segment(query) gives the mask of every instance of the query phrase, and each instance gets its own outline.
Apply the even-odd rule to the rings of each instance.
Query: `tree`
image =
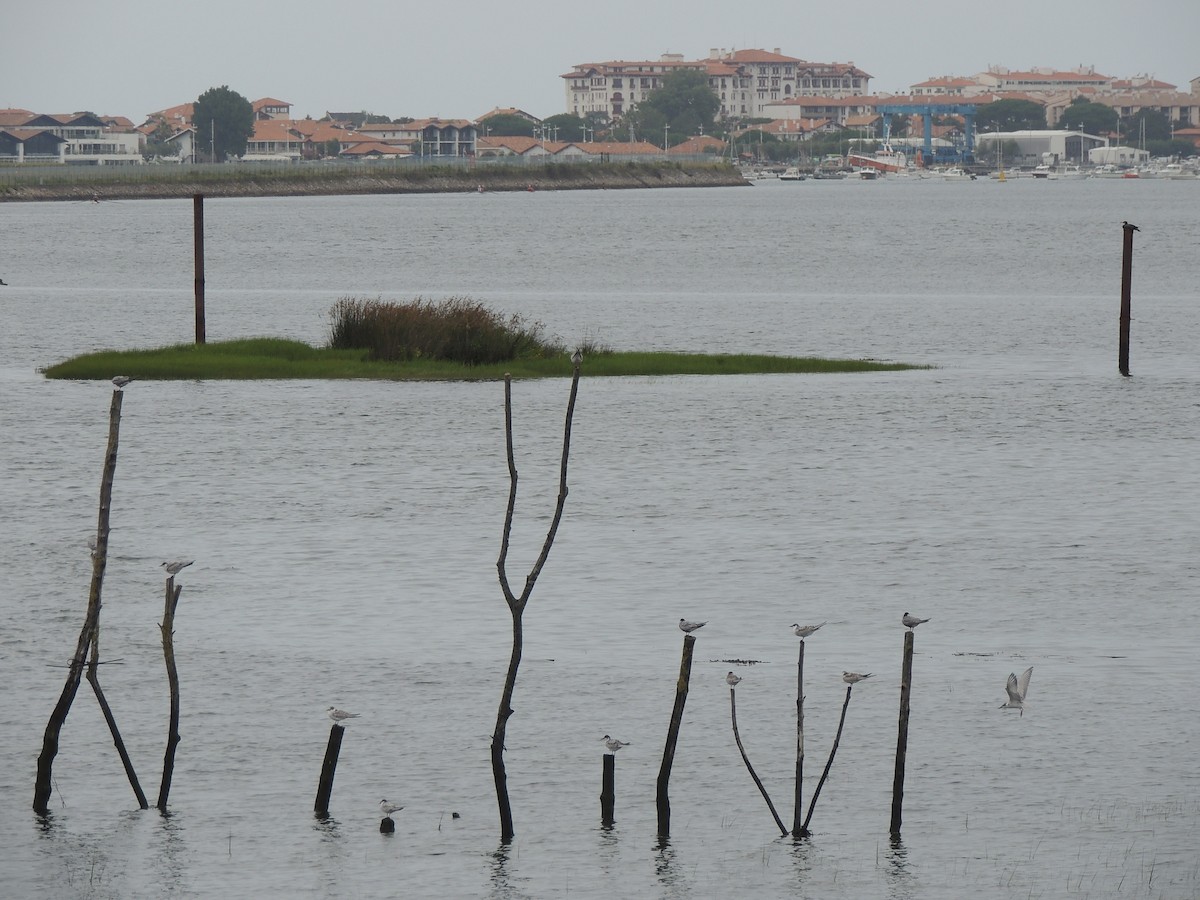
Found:
[[[1143,138],[1148,143],[1152,141],[1169,141],[1171,137],[1171,126],[1168,117],[1158,110],[1144,108],[1130,118],[1122,121],[1122,132],[1126,137],[1126,142],[1140,144]]]
[[[712,134],[715,117],[720,109],[720,100],[709,85],[705,72],[689,69],[681,69],[669,73],[663,78],[660,87],[652,91],[636,108],[642,120],[641,134],[648,137],[668,125],[677,142],[700,133]]]
[[[1060,127],[1067,130],[1076,130],[1095,135],[1102,135],[1117,131],[1119,117],[1115,109],[1104,104],[1089,101],[1082,97],[1076,97],[1064,112],[1059,122]]]
[[[161,118],[156,121],[155,128],[147,137],[143,155],[148,160],[156,157],[177,156],[180,149],[178,144],[168,142],[174,132],[167,120]]]
[[[534,136],[536,124],[525,117],[513,114],[497,114],[486,118],[480,122],[478,127],[486,134],[501,136],[521,136],[530,137]]]
[[[1005,131],[1042,130],[1046,129],[1045,111],[1042,105],[1034,101],[1004,99],[980,106],[976,116],[976,129],[981,132],[994,130]]]
[[[583,141],[584,137],[585,120],[573,114],[564,113],[551,116],[543,120],[542,127],[552,134],[556,135],[557,140],[566,142]]]
[[[246,98],[225,86],[205,91],[194,103],[193,118],[199,157],[214,161],[222,161],[228,157],[241,157],[245,153],[248,140],[254,132],[254,114],[252,105]]]

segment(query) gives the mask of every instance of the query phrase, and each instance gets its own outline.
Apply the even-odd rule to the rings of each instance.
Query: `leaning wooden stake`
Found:
[[[96,545],[92,555],[93,571],[85,619],[69,669],[67,680],[45,729],[42,750],[38,759],[33,809],[41,815],[49,813],[48,805],[52,792],[52,778],[53,764],[58,751],[61,732],[82,679],[89,649],[97,639],[104,572],[106,567],[112,488],[116,466],[123,392],[119,388],[113,392],[110,410],[110,427],[100,492]],[[97,697],[102,700],[102,694],[97,687]],[[111,712],[106,710],[106,718],[111,717]],[[93,663],[99,664],[94,654]]]
[[[901,828],[910,704],[912,666],[915,630],[909,629],[905,632],[903,656],[898,734],[895,765],[890,826],[890,834],[899,835]]]
[[[511,705],[523,649],[523,614],[534,586],[547,560],[561,520],[568,492],[567,475],[573,417],[580,375],[580,355],[573,356],[573,373],[566,413],[560,467],[559,490],[555,511],[540,554],[527,576],[523,592],[518,596],[511,590],[507,575],[506,564],[514,515],[518,478],[513,449],[511,387],[511,374],[505,373],[505,426],[507,462],[510,478],[510,487],[500,553],[497,563],[499,581],[512,618],[512,648],[492,737],[490,753],[501,824],[501,843],[508,844],[515,837],[504,756],[507,721],[514,712]]]
[[[763,797],[782,835],[786,835],[787,831],[759,777],[754,770],[744,749],[738,729],[736,715],[736,690],[735,686],[730,686],[731,714],[732,727],[736,743],[745,765],[748,771]]]
[[[813,814],[815,804],[832,766],[840,741],[848,707],[852,692],[852,685],[848,685],[838,727],[828,760],[811,799],[806,817],[802,826],[800,836],[807,837],[811,835],[808,826]]]
[[[802,810],[802,793],[804,754],[804,716],[803,709],[804,697],[803,680],[805,641],[801,638],[800,643],[798,661],[797,714],[797,731],[794,800],[794,809],[792,833],[794,837],[802,837],[803,825],[801,820]]]
[[[170,699],[170,714],[168,740],[165,752],[162,776],[156,807],[165,812],[173,776],[173,768],[176,748],[181,739],[179,732],[179,720],[180,706],[178,676],[173,649],[173,621],[182,587],[174,585],[174,576],[169,576],[166,583],[164,617],[160,626],[165,663],[168,679]]]
[[[676,696],[657,782],[656,800],[657,810],[658,837],[662,840],[669,838],[670,826],[670,806],[668,790],[676,746],[688,693],[694,645],[697,638],[691,634],[684,634],[680,673],[677,683]]]
[[[1123,241],[1120,320],[1119,325],[1119,371],[1124,376],[1130,376],[1129,353],[1131,310],[1131,283],[1133,240],[1133,233],[1139,228],[1127,222],[1123,222]]]
[[[615,797],[615,753],[605,753],[602,757],[602,784],[601,797],[602,825],[608,827],[614,825]]]
[[[329,804],[342,740],[345,728],[335,723],[331,728],[321,772],[314,809],[316,817],[326,817],[329,813]]]

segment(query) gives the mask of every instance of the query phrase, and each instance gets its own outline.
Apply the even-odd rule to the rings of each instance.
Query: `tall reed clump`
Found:
[[[402,362],[423,359],[445,360],[467,365],[484,365],[524,358],[545,358],[565,353],[564,348],[546,340],[541,322],[530,322],[517,313],[506,317],[467,297],[452,297],[436,302],[420,298],[410,302],[400,303],[346,297],[339,299],[331,309],[330,349],[365,349],[373,360]]]

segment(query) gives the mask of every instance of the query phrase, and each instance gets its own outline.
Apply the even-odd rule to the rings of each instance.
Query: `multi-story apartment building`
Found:
[[[687,61],[682,54],[665,54],[657,61],[615,61],[579,64],[562,76],[565,81],[567,111],[582,117],[597,115],[610,120],[619,119],[660,85],[668,73],[683,69],[703,72],[720,101],[720,115],[725,118],[762,117],[768,105],[797,95],[838,97],[867,93],[870,76],[852,63],[815,63],[783,55],[777,47],[774,51],[756,49],[731,51],[711,49],[707,58]]]

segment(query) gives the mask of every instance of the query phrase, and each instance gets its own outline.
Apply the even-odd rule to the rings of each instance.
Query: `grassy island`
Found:
[[[269,338],[254,338],[198,345],[184,344],[154,349],[98,352],[75,357],[43,370],[47,378],[85,380],[108,379],[119,373],[139,380],[278,379],[340,379],[485,381],[502,379],[506,373],[515,378],[571,377],[571,362],[565,353],[556,357],[517,359],[509,362],[473,365],[430,358],[399,362],[371,359],[366,351],[317,348],[302,342]],[[712,375],[789,373],[832,373],[918,369],[924,366],[863,360],[743,355],[608,351],[584,356],[583,373],[589,376]]]
[[[184,344],[152,349],[95,352],[67,360],[43,370],[47,378],[89,380],[124,375],[138,380],[257,379],[340,379],[481,381],[514,378],[569,377],[573,371],[569,355],[577,349],[585,355],[584,372],[591,376],[684,375],[855,372],[925,368],[902,363],[740,354],[705,354],[662,352],[619,352],[594,343],[572,349],[544,337],[542,325],[517,314],[506,317],[469,298],[455,297],[436,302],[419,299],[402,304],[346,297],[332,307],[329,344],[320,348],[298,341],[273,338],[255,338],[203,344]]]

